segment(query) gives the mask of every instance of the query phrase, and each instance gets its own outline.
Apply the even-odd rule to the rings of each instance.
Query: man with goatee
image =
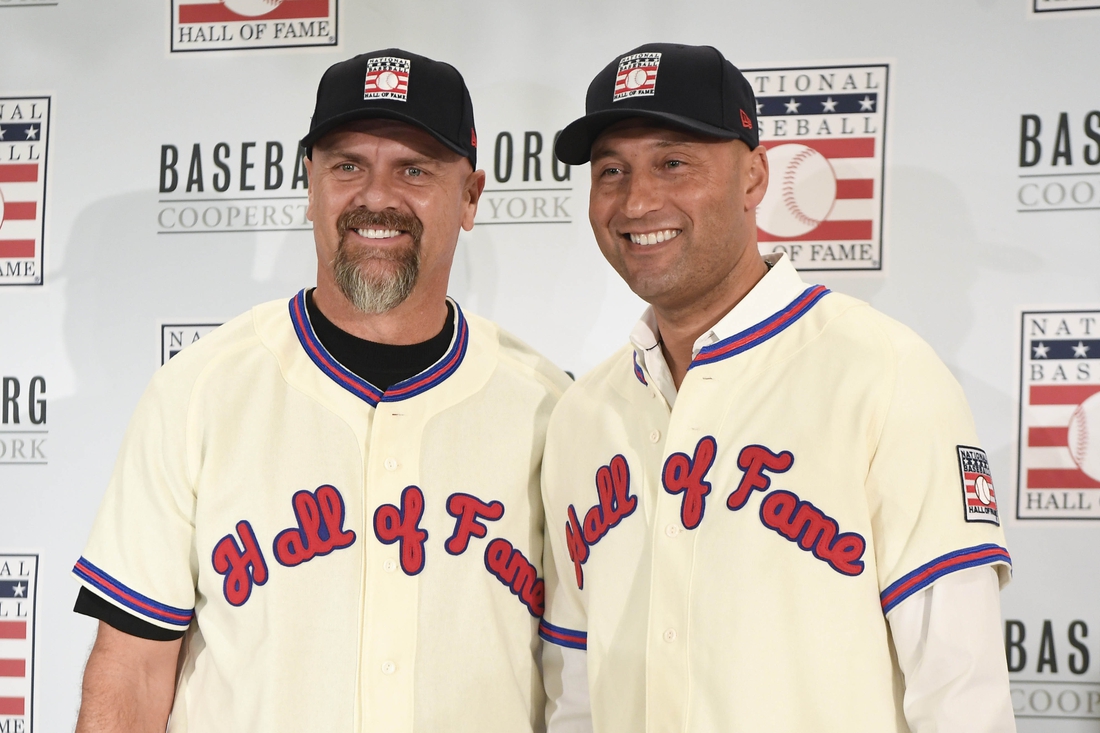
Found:
[[[375,731],[389,733],[533,731],[542,729],[543,699],[536,630],[544,605],[539,471],[548,416],[569,378],[495,324],[466,313],[445,293],[460,228],[471,230],[486,174],[477,169],[473,109],[464,81],[454,67],[395,48],[336,63],[322,77],[310,130],[301,143],[308,153],[309,206],[318,256],[317,286],[286,300],[259,305],[182,352],[155,375],[134,416],[86,550],[73,570],[82,584],[76,610],[101,620],[85,673],[78,731]]]

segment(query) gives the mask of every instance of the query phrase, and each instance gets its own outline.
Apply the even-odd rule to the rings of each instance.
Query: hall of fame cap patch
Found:
[[[999,519],[996,496],[986,452],[979,448],[959,445],[957,449],[964,504],[964,517],[967,522],[984,522],[999,525]]]
[[[661,56],[661,52],[644,52],[625,56],[620,60],[614,86],[613,97],[614,102],[638,96],[652,96],[655,92],[656,82]]]
[[[411,67],[411,60],[395,57],[377,57],[368,60],[364,84],[364,99],[388,99],[402,102],[407,101],[409,78]]]

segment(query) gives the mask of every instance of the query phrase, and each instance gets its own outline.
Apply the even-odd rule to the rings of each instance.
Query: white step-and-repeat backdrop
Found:
[[[587,82],[619,52],[656,40],[715,45],[746,72],[759,98],[762,132],[777,172],[795,156],[833,174],[834,186],[794,185],[810,223],[767,200],[760,248],[785,250],[809,278],[863,299],[913,327],[934,346],[966,389],[994,469],[995,491],[1015,563],[1015,579],[1003,595],[1004,618],[968,618],[973,625],[998,624],[1004,632],[1020,731],[1100,731],[1100,79],[1100,2],[1093,0],[939,0],[917,3],[846,0],[519,3],[346,0],[156,0],[92,3],[75,0],[0,0],[0,733],[69,731],[75,722],[81,673],[96,624],[71,612],[77,586],[68,572],[81,550],[132,408],[153,371],[177,351],[257,302],[288,297],[314,279],[313,239],[304,217],[306,181],[296,141],[307,131],[317,81],[326,66],[360,52],[394,46],[451,62],[463,72],[474,98],[481,162],[489,182],[475,229],[460,241],[451,292],[469,310],[498,321],[574,373],[584,373],[622,343],[642,306],[599,256],[586,220],[588,169],[563,166],[551,156],[555,133],[582,111]]]

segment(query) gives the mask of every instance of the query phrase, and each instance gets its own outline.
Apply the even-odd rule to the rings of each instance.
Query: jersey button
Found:
[[[668,524],[665,530],[666,535],[671,538],[675,537],[679,534],[680,530],[679,526],[675,524]]]
[[[396,569],[396,562],[391,559],[386,559],[383,563],[383,567],[386,572],[394,572]]]
[[[396,665],[391,661],[385,661],[381,666],[381,671],[387,675],[391,675],[395,673],[396,669]]]
[[[656,443],[660,441],[661,435],[660,431],[655,429],[650,434],[650,438],[651,442]]]
[[[394,458],[390,457],[385,459],[383,463],[384,467],[388,471],[395,471],[398,466],[398,461]]]
[[[669,628],[664,632],[663,637],[665,641],[670,643],[675,641],[677,637],[677,633],[675,629]]]

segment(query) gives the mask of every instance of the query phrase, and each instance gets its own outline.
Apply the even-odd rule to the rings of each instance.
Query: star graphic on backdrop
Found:
[[[1080,340],[1079,343],[1072,347],[1074,351],[1074,358],[1088,358],[1087,353],[1090,347],[1086,345]]]
[[[787,113],[793,114],[798,112],[800,104],[793,97],[789,102],[785,104]]]
[[[1038,345],[1033,347],[1034,353],[1034,358],[1047,358],[1050,347],[1046,346],[1040,341]]]
[[[13,587],[15,597],[25,597],[26,586],[20,583]]]
[[[32,125],[27,128],[26,132],[27,140],[37,139],[38,128]]]
[[[860,111],[874,111],[875,100],[871,99],[869,95],[865,95],[864,99],[860,101]]]
[[[5,131],[3,127],[1,125],[0,127],[0,140],[4,140]]]
[[[756,101],[756,111],[757,115],[760,115],[762,111],[763,103],[759,101]]]
[[[835,112],[836,108],[837,102],[830,97],[829,97],[822,103],[823,107],[823,112]]]

